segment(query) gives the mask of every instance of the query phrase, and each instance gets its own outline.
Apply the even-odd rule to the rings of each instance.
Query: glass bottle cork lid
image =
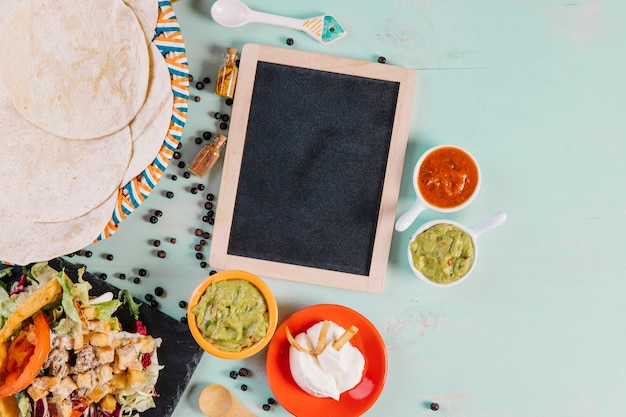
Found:
[[[226,50],[228,55],[236,55],[237,53],[237,49],[232,47],[228,47]]]
[[[220,133],[218,133],[213,144],[213,146],[220,147],[227,141],[227,137],[224,135]]]

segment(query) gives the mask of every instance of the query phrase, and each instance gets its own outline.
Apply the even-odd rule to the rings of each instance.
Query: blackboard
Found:
[[[243,48],[220,189],[210,259],[211,267],[246,269],[259,275],[372,292],[382,291],[388,258],[415,86],[415,72],[409,69],[293,50],[248,44]]]

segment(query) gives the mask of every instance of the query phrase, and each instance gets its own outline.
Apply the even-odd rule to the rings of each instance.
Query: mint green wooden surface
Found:
[[[432,415],[428,403],[439,402],[441,409],[434,415],[454,417],[575,417],[624,415],[626,407],[626,316],[624,259],[626,227],[626,80],[626,4],[621,1],[578,0],[452,1],[422,0],[293,2],[251,0],[246,3],[258,10],[302,18],[328,13],[338,18],[349,34],[332,45],[322,45],[301,32],[255,24],[236,29],[221,28],[209,16],[210,0],[181,0],[173,4],[185,38],[191,74],[214,79],[225,48],[253,42],[284,47],[287,36],[295,39],[292,48],[366,60],[385,56],[388,63],[416,69],[418,84],[397,215],[411,206],[414,196],[410,175],[419,155],[431,146],[448,143],[468,148],[479,161],[484,178],[480,194],[468,209],[446,215],[424,212],[409,230],[394,235],[384,293],[375,295],[267,279],[278,300],[281,321],[299,308],[318,303],[340,303],[361,312],[375,324],[385,340],[388,354],[388,378],[381,397],[365,415],[392,417]],[[196,181],[183,179],[175,160],[151,196],[120,228],[112,238],[89,247],[96,256],[83,260],[92,273],[107,272],[111,283],[130,289],[139,298],[159,284],[167,289],[160,308],[177,319],[185,313],[177,306],[208,273],[195,258],[193,228],[207,226],[201,222],[203,194],[219,192],[220,161],[203,182],[208,190],[195,196],[188,191]],[[480,258],[472,277],[457,287],[442,290],[425,285],[412,275],[405,254],[409,236],[421,223],[443,216],[471,226],[499,209],[508,212],[507,223],[479,237]],[[249,410],[258,415],[289,416],[279,405],[266,412],[260,406],[272,395],[266,382],[263,352],[253,359],[233,362],[205,356],[173,417],[202,417],[196,403],[200,389],[209,382],[226,384]],[[199,147],[192,140],[204,130],[217,131],[213,111],[230,111],[210,90],[197,92],[202,102],[190,102],[188,122],[183,137],[182,160],[190,163]],[[116,278],[117,272],[134,273],[139,266],[150,271],[139,286]],[[253,375],[233,382],[227,373],[244,365]],[[160,238],[168,258],[158,259],[149,241]],[[156,226],[145,219],[157,208],[165,212]],[[177,193],[171,201],[162,195],[167,189]],[[166,242],[169,236],[178,238],[175,246]],[[106,261],[105,253],[114,253],[115,261]],[[247,393],[239,390],[241,382],[249,386]],[[169,174],[179,175],[178,181],[170,181]]]

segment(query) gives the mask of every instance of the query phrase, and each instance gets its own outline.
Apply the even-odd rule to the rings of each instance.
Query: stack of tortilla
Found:
[[[158,18],[158,0],[0,0],[0,114],[0,260],[20,265],[46,260],[73,252],[93,242],[111,218],[121,187],[141,173],[156,158],[170,125],[173,102],[170,75],[163,56],[152,42]]]

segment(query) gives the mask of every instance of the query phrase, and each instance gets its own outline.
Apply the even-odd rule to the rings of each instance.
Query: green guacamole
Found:
[[[237,352],[246,347],[250,346],[262,338],[267,332],[269,325],[269,318],[267,305],[260,291],[252,284],[244,280],[237,279],[220,281],[209,285],[205,293],[193,309],[197,325],[203,336],[221,350],[232,352]]]
[[[413,264],[425,277],[434,282],[442,284],[446,284],[456,281],[467,274],[474,262],[475,256],[475,249],[471,237],[453,224],[441,223],[427,229],[410,242]]]

